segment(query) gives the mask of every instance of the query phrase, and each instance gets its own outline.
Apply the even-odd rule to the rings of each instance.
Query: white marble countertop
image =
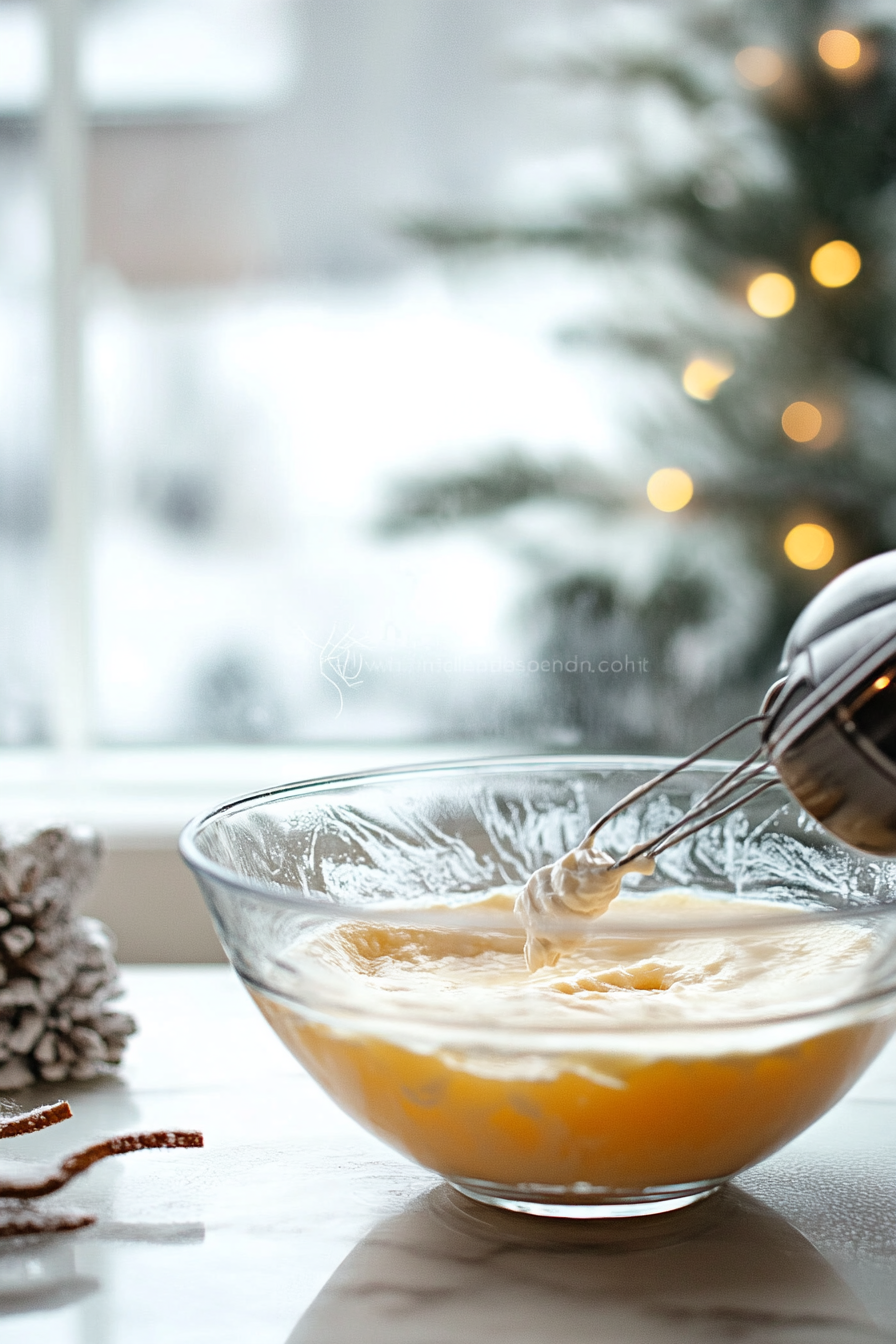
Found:
[[[200,1127],[207,1137],[204,1150],[140,1153],[103,1162],[51,1199],[59,1206],[98,1213],[98,1225],[81,1233],[0,1243],[0,1344],[459,1344],[664,1344],[744,1341],[750,1344],[872,1344],[896,1340],[896,1044],[842,1103],[785,1151],[742,1178],[728,1192],[681,1214],[608,1226],[559,1226],[473,1206],[366,1134],[334,1107],[289,1057],[226,967],[142,968],[127,971],[128,1004],[141,1023],[119,1080],[28,1091],[15,1099],[28,1107],[66,1095],[76,1114],[64,1126],[3,1143],[5,1157],[54,1158],[98,1137],[135,1128]]]

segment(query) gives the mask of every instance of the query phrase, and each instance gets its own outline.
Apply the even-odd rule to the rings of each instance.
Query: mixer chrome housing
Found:
[[[784,675],[769,690],[758,713],[740,722],[623,798],[594,823],[587,833],[587,840],[626,807],[752,724],[761,724],[761,745],[733,768],[664,831],[636,847],[612,867],[642,856],[652,857],[710,825],[781,780],[806,811],[833,835],[858,850],[878,856],[896,856],[896,550],[860,562],[831,581],[805,608],[787,638],[780,667]]]
[[[887,552],[860,563],[835,578],[806,607],[787,638],[781,664],[782,680],[773,687],[764,707],[767,716],[762,735],[769,761],[798,802],[829,831],[859,851],[896,857],[896,552]]]

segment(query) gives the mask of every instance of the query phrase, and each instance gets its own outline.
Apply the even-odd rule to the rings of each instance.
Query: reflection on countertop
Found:
[[[734,1187],[693,1208],[648,1219],[595,1224],[538,1220],[476,1205],[444,1184],[418,1199],[405,1211],[378,1224],[337,1270],[288,1338],[289,1344],[442,1344],[446,1341],[537,1341],[541,1344],[579,1344],[586,1339],[612,1340],[614,1344],[682,1344],[726,1339],[867,1344],[892,1338],[878,1330],[852,1291],[813,1245],[778,1213]]]
[[[76,1302],[100,1288],[97,1278],[80,1273],[71,1236],[44,1237],[30,1236],[15,1239],[0,1250],[0,1315],[52,1310]]]

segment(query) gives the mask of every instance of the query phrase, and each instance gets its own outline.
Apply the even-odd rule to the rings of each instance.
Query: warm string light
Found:
[[[754,278],[747,288],[746,297],[748,305],[757,315],[767,318],[778,318],[789,312],[793,307],[796,300],[796,291],[792,282],[786,275],[776,272],[765,272]]]
[[[675,512],[685,507],[693,497],[694,489],[692,480],[686,472],[678,468],[662,468],[653,473],[647,483],[646,491],[649,502],[657,509],[664,512]]]
[[[749,87],[758,88],[767,88],[779,81],[784,73],[784,61],[778,52],[771,48],[760,46],[750,46],[741,50],[734,58],[734,64],[741,81]]]
[[[781,418],[782,427],[786,435],[796,443],[809,443],[816,439],[821,431],[823,423],[823,415],[817,406],[805,401],[796,401],[787,406]]]
[[[813,253],[810,263],[811,274],[818,283],[829,288],[839,288],[851,283],[859,273],[862,264],[859,252],[853,245],[844,240],[833,240],[820,247]]]
[[[692,359],[687,365],[682,374],[682,385],[686,393],[696,400],[709,401],[714,398],[721,385],[731,377],[735,367],[728,361],[699,356]]]
[[[829,289],[849,285],[861,271],[862,259],[857,249],[844,239],[834,239],[815,250],[810,261],[810,271],[815,282]],[[817,523],[801,523],[789,529],[782,547],[791,564],[806,570],[820,570],[830,563],[836,550],[830,530]],[[832,414],[830,427],[821,409],[807,400],[789,403],[782,415],[781,423],[785,434],[795,443],[808,444],[824,438],[825,446],[835,438],[842,425],[842,415]],[[794,283],[783,273],[768,271],[756,276],[746,288],[746,301],[754,313],[765,318],[778,318],[791,311],[797,298]],[[780,54],[770,47],[752,46],[742,49],[733,60],[741,83],[756,89],[770,88],[782,78],[786,66]],[[818,56],[833,72],[852,71],[863,57],[862,45],[855,35],[845,30],[831,29],[822,34],[818,42]],[[695,358],[687,366],[681,379],[687,394],[700,400],[712,400],[724,378],[716,377],[713,361]],[[655,473],[648,485],[648,496],[656,507],[670,510],[690,501],[693,487],[683,472],[690,488],[682,504],[659,503],[664,488],[658,478],[677,475],[675,468]],[[889,675],[876,680],[874,687],[879,691],[890,685]]]
[[[832,535],[825,527],[814,523],[803,523],[797,525],[790,530],[784,540],[783,546],[786,556],[796,567],[808,570],[816,570],[825,567],[833,558],[835,547]]]
[[[781,417],[781,427],[791,441],[814,451],[823,451],[835,445],[841,437],[845,427],[846,419],[843,406],[833,398],[823,397],[813,397],[812,401],[804,400],[795,401],[786,406]]]
[[[821,60],[830,68],[837,71],[847,70],[857,65],[862,55],[862,48],[859,39],[848,30],[832,29],[823,33],[818,41],[818,53]]]
[[[873,688],[879,691],[887,688],[891,683],[891,677],[884,675],[875,680],[873,683]]]

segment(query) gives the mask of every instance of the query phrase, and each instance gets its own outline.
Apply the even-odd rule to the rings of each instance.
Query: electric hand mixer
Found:
[[[834,578],[805,608],[787,637],[780,666],[782,677],[771,686],[758,713],[748,717],[623,798],[590,827],[586,843],[616,814],[753,723],[761,725],[761,742],[755,751],[731,770],[670,827],[613,864],[615,868],[636,858],[650,858],[722,817],[780,781],[807,812],[829,832],[856,849],[875,855],[896,857],[896,550],[863,561]],[[775,769],[778,778],[768,777],[769,765]]]

